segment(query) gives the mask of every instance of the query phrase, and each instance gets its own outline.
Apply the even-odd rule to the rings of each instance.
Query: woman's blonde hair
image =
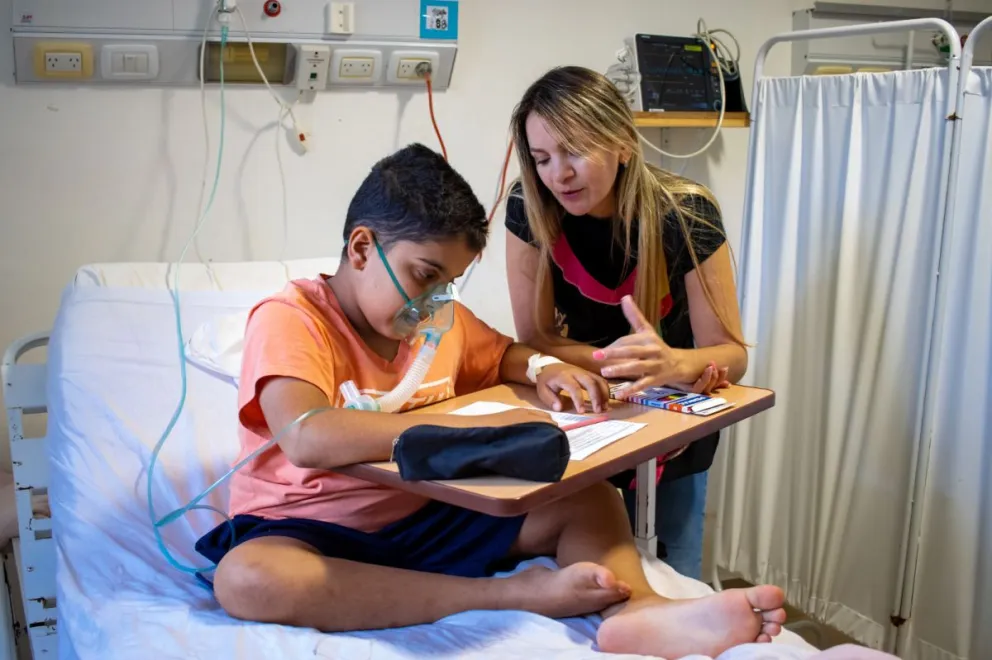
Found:
[[[531,114],[539,116],[562,147],[571,153],[587,157],[618,150],[629,154],[629,160],[620,170],[615,186],[617,229],[623,231],[626,258],[630,259],[632,228],[636,220],[639,225],[634,299],[653,327],[658,328],[663,298],[669,293],[667,268],[662,241],[662,232],[668,217],[673,215],[684,236],[694,268],[699,266],[691,227],[697,223],[723,233],[693,208],[692,198],[704,198],[718,208],[715,198],[705,187],[650,165],[644,157],[631,111],[622,95],[606,77],[594,71],[580,67],[555,68],[531,85],[514,111],[511,122],[512,135],[520,166],[524,204],[531,231],[541,250],[538,275],[538,299],[548,273],[552,249],[561,232],[561,222],[564,211],[551,192],[540,180],[527,138],[526,123]],[[717,306],[705,281],[701,280],[706,297],[726,332],[741,345],[746,344],[727,317],[727,312]]]

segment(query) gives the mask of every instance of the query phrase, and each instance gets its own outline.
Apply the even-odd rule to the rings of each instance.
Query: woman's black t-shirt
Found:
[[[561,336],[603,348],[632,331],[618,303],[618,293],[632,293],[637,257],[638,224],[632,226],[630,259],[625,261],[623,232],[615,233],[614,222],[590,216],[574,216],[566,214],[561,223],[563,236],[553,250],[552,270],[556,324]],[[665,218],[662,230],[662,240],[669,278],[670,297],[665,302],[659,331],[663,339],[672,347],[690,349],[695,347],[690,320],[684,277],[695,268],[677,217],[674,213]],[[725,242],[719,210],[703,196],[692,196],[688,201],[691,209],[710,224],[695,222],[686,215],[696,259],[702,263]],[[692,444],[680,455],[667,463],[663,475],[663,482],[710,469],[720,435],[712,434]],[[526,242],[537,245],[529,228],[519,183],[508,198],[505,224],[509,231]]]

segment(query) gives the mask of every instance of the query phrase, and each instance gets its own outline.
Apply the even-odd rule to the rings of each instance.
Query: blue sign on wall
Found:
[[[421,0],[420,39],[440,39],[453,40],[457,39],[458,27],[458,0]]]

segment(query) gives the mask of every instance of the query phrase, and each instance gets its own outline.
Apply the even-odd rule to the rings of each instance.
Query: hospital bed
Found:
[[[172,266],[165,264],[114,264],[83,267],[65,290],[53,330],[15,343],[4,357],[4,383],[18,502],[19,538],[14,540],[25,625],[33,658],[286,658],[494,658],[595,659],[610,657],[595,651],[596,616],[557,621],[521,612],[468,612],[428,625],[389,631],[328,635],[313,630],[239,622],[228,617],[194,578],[170,567],[154,541],[145,498],[148,459],[179,399],[180,386],[174,315],[168,291]],[[155,467],[154,481],[155,506],[162,512],[181,507],[227,470],[236,455],[236,386],[230,378],[190,365],[187,404]],[[281,289],[287,280],[335,271],[335,260],[183,265],[181,281],[184,337],[189,337],[207,321],[246,310],[261,297]],[[218,522],[214,513],[195,511],[163,529],[163,537],[179,562],[202,567],[206,562],[193,551],[194,540]],[[743,645],[724,653],[722,659],[796,659],[810,657],[816,649],[786,630],[772,645]],[[655,590],[671,597],[699,597],[712,592],[708,585],[679,575],[657,559],[643,559]],[[46,437],[31,437],[24,432],[23,416],[48,412]],[[211,505],[226,510],[226,489],[221,487],[209,499]],[[47,365],[30,361],[31,352],[47,345]],[[535,562],[553,565],[546,557]]]

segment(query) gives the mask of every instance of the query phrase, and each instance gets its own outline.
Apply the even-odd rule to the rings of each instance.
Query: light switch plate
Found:
[[[135,81],[156,79],[159,74],[159,60],[157,48],[153,45],[141,44],[114,44],[101,47],[101,77],[106,80]],[[129,55],[144,64],[145,60],[136,56],[143,56],[147,57],[147,71],[125,71]]]

